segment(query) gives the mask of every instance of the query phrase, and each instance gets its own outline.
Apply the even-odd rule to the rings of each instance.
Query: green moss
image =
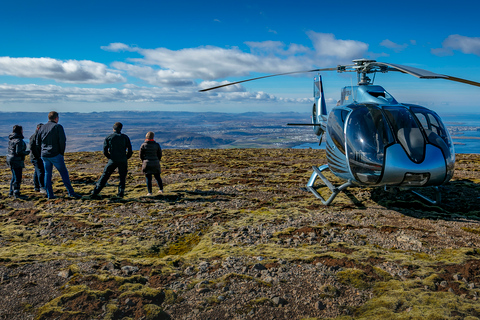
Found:
[[[145,312],[145,320],[169,320],[171,319],[169,315],[163,311],[163,309],[156,305],[152,304],[148,304],[143,307],[143,308]]]
[[[467,232],[475,234],[480,235],[480,228],[475,228],[465,227],[461,227],[461,229]]]
[[[368,289],[371,285],[372,278],[368,277],[362,270],[352,268],[348,269],[337,272],[337,276],[339,280],[342,284],[349,285],[361,290]]]
[[[99,299],[106,300],[114,293],[110,290],[101,291],[91,290],[88,289],[84,286],[73,286],[69,287],[66,293],[52,300],[43,306],[39,308],[36,319],[51,319],[53,315],[57,314],[70,315],[71,318],[78,314],[82,314],[82,312],[76,311],[68,311],[64,310],[64,306],[70,301],[74,300],[82,295],[88,296],[90,300],[95,300]]]
[[[436,290],[436,283],[441,282],[442,280],[442,279],[439,275],[435,274],[431,274],[431,275],[422,280],[423,285],[427,287],[430,290]]]
[[[176,292],[172,290],[167,289],[165,290],[164,291],[165,295],[165,299],[164,304],[168,305],[172,305],[184,301],[184,299]]]
[[[126,291],[122,293],[119,297],[121,299],[131,296],[136,296],[150,301],[154,301],[155,303],[160,305],[164,301],[165,297],[165,293],[161,290],[155,289],[145,286],[140,289],[138,289],[136,287],[134,291]]]
[[[142,290],[144,286],[142,284],[138,283],[127,283],[121,286],[120,286],[119,290],[123,292],[128,291],[133,292],[131,291],[135,291]]]
[[[355,319],[464,319],[468,314],[480,312],[480,308],[476,302],[471,300],[459,297],[452,293],[446,292],[434,292],[426,291],[422,288],[412,289],[405,288],[402,283],[397,281],[396,285],[390,285],[391,282],[380,284],[384,288],[376,293],[381,292],[382,294],[376,296],[361,307],[355,311]]]
[[[193,234],[189,234],[181,237],[178,241],[167,246],[166,248],[160,247],[151,248],[150,250],[154,252],[158,250],[158,256],[159,258],[167,256],[178,255],[182,255],[192,250],[192,248],[196,246],[200,241],[201,237],[200,237],[198,232]]]

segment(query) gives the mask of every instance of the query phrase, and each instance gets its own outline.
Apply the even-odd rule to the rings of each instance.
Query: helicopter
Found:
[[[327,112],[321,75],[314,77],[314,102],[312,110],[312,123],[287,125],[311,126],[320,143],[325,140],[327,164],[312,167],[313,172],[306,186],[309,191],[325,205],[329,206],[339,193],[351,186],[368,187],[383,187],[387,192],[394,189],[408,190],[432,204],[441,204],[441,192],[439,187],[446,184],[453,177],[455,164],[455,152],[452,138],[438,114],[428,108],[414,104],[400,103],[381,86],[374,84],[375,74],[393,71],[409,74],[422,79],[443,79],[480,87],[480,82],[439,74],[418,68],[366,59],[357,59],[350,65],[339,65],[335,67],[275,74],[238,81],[200,90],[202,92],[240,83],[276,76],[312,72],[336,71],[340,73],[347,72],[356,72],[358,84],[344,87],[341,91],[341,97],[336,106]],[[328,198],[322,197],[314,185],[318,177],[331,192]],[[335,186],[323,173],[328,170],[345,183]],[[433,187],[434,199],[419,191],[427,187]],[[374,75],[372,80],[370,74]]]

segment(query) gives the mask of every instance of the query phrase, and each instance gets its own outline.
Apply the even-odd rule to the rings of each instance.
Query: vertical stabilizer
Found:
[[[314,93],[316,102],[320,107],[320,115],[325,116],[327,115],[327,111],[326,106],[323,88],[322,78],[319,74],[318,77],[315,77],[315,91]]]
[[[327,116],[327,112],[325,100],[324,96],[322,80],[320,75],[314,78],[314,103],[312,113],[312,124],[321,124],[321,126],[314,126],[314,131],[316,135],[320,137],[320,142],[322,136],[325,129],[324,125]]]

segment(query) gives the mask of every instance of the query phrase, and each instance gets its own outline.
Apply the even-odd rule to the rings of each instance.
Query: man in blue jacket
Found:
[[[116,122],[113,126],[113,130],[114,132],[105,138],[103,150],[105,157],[109,159],[107,164],[104,169],[104,171],[91,194],[93,196],[97,196],[105,186],[112,173],[118,168],[119,177],[118,196],[119,197],[123,198],[125,193],[126,178],[128,170],[128,159],[133,155],[132,146],[129,137],[126,135],[121,133],[123,126],[121,122]]]
[[[64,155],[66,147],[66,136],[62,125],[58,124],[59,116],[57,112],[51,111],[48,115],[49,121],[40,128],[36,137],[36,145],[40,150],[41,159],[43,160],[45,171],[45,187],[48,199],[55,199],[52,186],[53,165],[57,169],[68,192],[69,196],[79,199],[81,196],[75,193],[69,178],[69,174],[64,161]]]

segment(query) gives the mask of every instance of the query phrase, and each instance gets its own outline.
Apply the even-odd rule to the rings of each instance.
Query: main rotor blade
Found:
[[[475,86],[480,87],[480,83],[478,82],[473,81],[461,78],[453,77],[449,76],[445,76],[448,77],[445,79],[449,80],[454,81],[471,85]]]
[[[283,73],[276,74],[258,77],[239,81],[221,85],[213,87],[200,90],[199,91],[199,92],[203,92],[212,90],[241,83],[255,80],[267,78],[277,76],[294,74],[303,73],[315,72],[326,71],[335,71],[339,68],[335,67],[333,68],[326,68],[316,69],[304,71],[298,71]]]
[[[398,71],[409,74],[422,79],[443,79],[467,84],[475,86],[480,87],[480,83],[473,81],[461,78],[453,77],[451,76],[434,73],[430,71],[413,67],[381,62],[374,62],[373,65],[381,65],[386,66],[393,69],[392,71]]]

